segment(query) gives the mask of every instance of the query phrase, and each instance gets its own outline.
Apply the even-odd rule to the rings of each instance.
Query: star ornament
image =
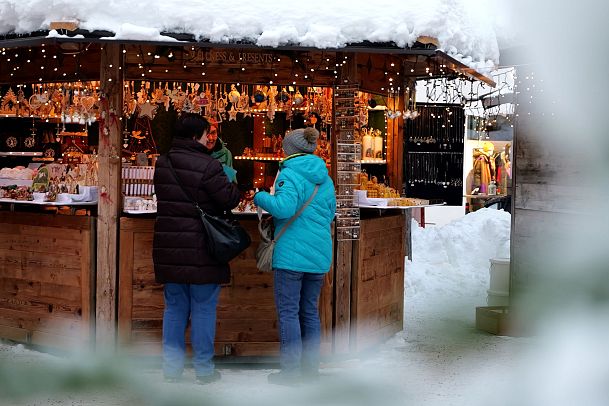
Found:
[[[147,117],[151,119],[152,120],[156,114],[156,111],[158,107],[159,106],[151,104],[149,101],[144,102],[146,103],[139,104],[140,111],[139,113],[139,117],[144,118],[142,117]]]
[[[229,116],[229,120],[227,121],[236,121],[237,117],[237,113],[238,113],[236,109],[234,107],[234,103],[233,105],[229,111],[228,112]]]

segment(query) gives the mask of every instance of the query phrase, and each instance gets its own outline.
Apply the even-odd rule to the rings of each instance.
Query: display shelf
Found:
[[[97,205],[98,201],[82,202],[50,202],[40,201],[30,200],[32,201],[25,200],[21,200],[0,198],[0,203],[23,204],[35,205],[48,206],[86,206]]]
[[[155,210],[123,210],[123,213],[133,215],[142,215],[155,214],[158,212]],[[231,211],[233,215],[257,215],[257,211],[241,211],[233,210]],[[263,210],[261,214],[265,215],[269,213]],[[1,198],[0,201],[2,200]]]
[[[359,162],[362,164],[377,164],[381,165],[383,164],[387,164],[387,161],[385,160],[375,160],[363,159]]]
[[[128,210],[123,210],[124,214],[137,215],[151,214],[155,214],[158,212],[155,210],[130,210],[126,209]]]
[[[45,117],[26,115],[20,115],[12,114],[0,113],[0,118],[6,118],[27,119],[41,120],[43,121],[57,123],[61,122],[61,117],[56,116],[54,117]]]
[[[418,205],[406,206],[384,206],[362,205],[355,205],[361,209],[370,209],[389,210],[393,210],[397,209],[404,210],[429,207],[445,206],[447,204],[445,203],[439,203],[435,204]]]
[[[11,151],[7,152],[0,152],[0,157],[25,156],[32,157],[43,156],[43,152],[23,151]]]
[[[281,161],[285,158],[281,157],[272,157],[244,156],[235,156],[234,159],[236,160],[240,160],[261,161]]]

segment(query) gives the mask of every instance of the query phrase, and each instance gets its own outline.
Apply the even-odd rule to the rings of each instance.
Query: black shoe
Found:
[[[268,375],[267,380],[268,378],[268,383],[273,384],[287,386],[298,386],[301,381],[300,376],[295,374],[282,372],[275,372],[277,373],[272,373]]]
[[[202,385],[209,384],[220,380],[221,379],[221,375],[219,371],[214,370],[212,374],[207,375],[199,376],[196,377],[196,383]]]

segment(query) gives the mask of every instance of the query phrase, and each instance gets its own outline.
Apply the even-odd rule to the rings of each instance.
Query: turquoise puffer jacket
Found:
[[[275,236],[279,233],[290,218],[295,214],[310,197],[316,185],[320,186],[314,199],[299,217],[288,227],[275,246],[273,257],[273,267],[295,271],[318,273],[324,273],[329,271],[332,260],[332,240],[330,227],[335,215],[336,207],[336,201],[334,185],[329,175],[324,161],[320,158],[311,154],[289,156],[280,166],[281,171],[275,183],[275,194],[271,195],[266,192],[260,192],[255,195],[254,203],[271,214],[274,218],[275,230]]]

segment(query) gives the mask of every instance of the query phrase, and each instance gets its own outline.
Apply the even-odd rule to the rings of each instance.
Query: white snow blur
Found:
[[[249,40],[260,46],[300,45],[306,47],[329,48],[342,47],[349,43],[372,42],[393,42],[400,47],[411,46],[419,35],[437,37],[442,49],[476,69],[489,68],[499,63],[499,50],[496,29],[504,27],[510,15],[501,9],[502,1],[464,0],[405,0],[395,1],[339,0],[333,1],[311,0],[306,3],[270,0],[220,2],[205,0],[164,0],[132,1],[110,0],[101,5],[95,0],[53,0],[5,0],[0,3],[0,34],[12,33],[23,34],[48,28],[51,21],[78,20],[80,28],[92,31],[103,30],[115,33],[114,39],[163,41],[172,39],[159,35],[163,32],[192,34],[198,39],[221,43],[239,40]],[[128,27],[140,27],[135,30]]]

